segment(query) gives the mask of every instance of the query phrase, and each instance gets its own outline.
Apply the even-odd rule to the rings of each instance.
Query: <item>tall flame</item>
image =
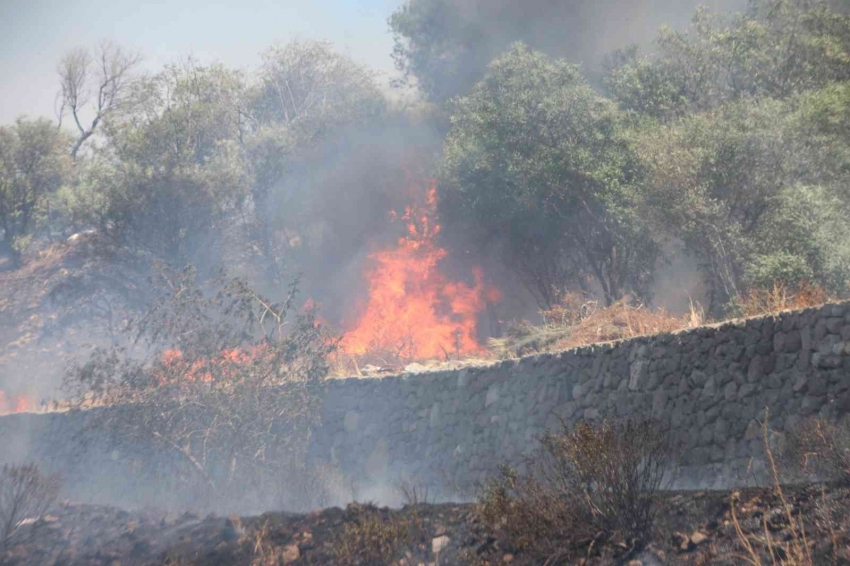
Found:
[[[436,220],[437,197],[436,183],[431,181],[423,206],[409,205],[400,218],[406,225],[406,235],[398,239],[396,246],[370,254],[371,267],[366,274],[369,292],[367,302],[358,320],[348,328],[341,342],[341,350],[346,354],[359,356],[370,354],[385,362],[420,360],[473,354],[481,350],[477,334],[478,315],[486,308],[487,303],[499,301],[499,291],[484,284],[482,270],[477,267],[472,269],[474,285],[450,280],[438,267],[448,253],[438,246],[435,240],[441,229]],[[391,220],[398,221],[399,215],[393,210]]]

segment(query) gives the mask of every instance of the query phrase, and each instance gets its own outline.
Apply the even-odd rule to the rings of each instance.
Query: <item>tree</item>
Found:
[[[698,9],[689,29],[680,32],[664,26],[656,39],[657,52],[651,56],[642,56],[636,48],[621,50],[608,58],[605,82],[608,91],[624,108],[665,120],[678,118],[688,113],[705,111],[745,98],[788,99],[802,92],[820,89],[833,82],[849,80],[850,76],[850,17],[831,10],[827,2],[816,0],[756,0],[748,13],[733,16],[712,13],[705,7]]]
[[[132,85],[132,73],[141,61],[140,55],[128,51],[116,44],[104,40],[95,50],[93,58],[88,50],[81,48],[70,51],[62,60],[57,69],[60,79],[60,126],[65,112],[70,112],[78,131],[78,138],[71,148],[70,154],[75,160],[81,146],[93,135],[101,122],[124,105]],[[86,111],[93,113],[90,124],[84,126],[84,115]]]
[[[552,60],[519,44],[491,64],[489,74],[455,105],[440,178],[441,216],[447,223],[474,225],[483,237],[502,249],[505,263],[517,271],[542,306],[550,307],[566,286],[587,286],[587,279],[596,281],[608,305],[630,291],[646,296],[660,248],[637,214],[642,178],[637,158],[623,134],[625,123],[613,103],[595,94],[574,66],[562,60]]]
[[[101,226],[121,243],[147,251],[164,260],[180,264],[199,259],[195,254],[215,252],[223,222],[239,210],[251,187],[251,177],[239,140],[245,126],[240,104],[244,86],[241,75],[219,66],[204,67],[189,61],[183,64],[170,66],[156,76],[137,82],[120,119],[114,119],[104,130],[109,144],[83,170],[90,175],[85,182],[95,185],[102,197],[85,199],[97,206]]]
[[[711,310],[718,314],[724,305],[736,298],[749,287],[771,285],[776,279],[792,285],[804,281],[815,282],[837,291],[844,285],[840,258],[846,255],[834,234],[847,231],[838,194],[822,183],[828,177],[814,174],[810,142],[803,133],[793,104],[776,101],[750,99],[726,105],[712,111],[687,117],[670,125],[646,129],[641,134],[637,146],[650,174],[646,215],[684,243],[687,250],[700,260],[710,292]]]
[[[67,155],[69,139],[46,119],[29,120],[20,117],[12,127],[0,127],[0,226],[3,232],[3,242],[10,250],[15,265],[20,264],[22,254],[29,242],[34,229],[46,215],[47,198],[60,187],[69,173],[70,165]]]
[[[337,342],[319,326],[312,310],[296,311],[297,281],[292,282],[283,301],[277,303],[255,292],[242,280],[223,277],[200,284],[192,268],[174,270],[160,266],[151,278],[155,296],[149,307],[128,325],[125,342],[112,348],[95,350],[89,360],[70,369],[64,383],[76,411],[99,405],[122,406],[121,410],[90,411],[87,423],[101,431],[109,431],[118,449],[134,448],[128,457],[142,459],[144,470],[160,487],[174,486],[200,506],[252,509],[261,501],[266,505],[275,497],[277,505],[297,505],[297,483],[305,480],[306,451],[311,429],[319,418],[321,382],[328,370],[328,357]]]
[[[310,202],[315,198],[315,188],[297,181],[307,175],[294,171],[325,168],[323,147],[327,145],[345,145],[337,141],[351,135],[352,130],[374,128],[379,125],[386,109],[386,102],[378,86],[373,72],[336,52],[328,42],[295,41],[268,49],[264,54],[258,83],[248,92],[251,134],[244,139],[254,181],[251,193],[257,223],[253,236],[260,244],[264,255],[271,260],[272,279],[280,279],[279,258],[289,255],[289,235],[280,240],[270,226],[283,226],[303,239],[306,235],[303,218],[307,211],[313,212]],[[287,182],[288,176],[296,181]]]

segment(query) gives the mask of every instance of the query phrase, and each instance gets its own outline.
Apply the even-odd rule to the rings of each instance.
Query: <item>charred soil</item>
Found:
[[[56,565],[78,566],[125,565],[182,565],[189,566],[307,564],[473,564],[477,565],[532,564],[521,549],[503,547],[478,522],[475,504],[418,504],[395,510],[353,503],[345,509],[333,508],[304,515],[269,513],[256,517],[200,517],[190,513],[172,515],[151,510],[128,512],[113,508],[63,502],[54,513],[22,524],[0,557],[3,566]],[[638,549],[622,541],[573,541],[580,557],[551,564],[615,565],[692,564],[751,564],[742,536],[762,555],[763,564],[798,564],[781,558],[792,541],[804,539],[812,558],[811,564],[850,564],[850,487],[817,484],[785,488],[787,507],[773,488],[748,489],[735,492],[676,492],[662,494],[661,509],[651,542]],[[778,562],[771,560],[767,543],[768,537]],[[796,528],[788,520],[789,512]]]

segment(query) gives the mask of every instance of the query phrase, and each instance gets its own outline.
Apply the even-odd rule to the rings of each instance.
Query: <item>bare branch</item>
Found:
[[[75,160],[80,148],[95,132],[98,126],[107,115],[119,109],[127,98],[133,79],[133,71],[141,61],[140,54],[129,51],[114,43],[103,40],[96,49],[94,59],[87,49],[78,48],[71,51],[63,58],[57,69],[60,79],[60,121],[66,111],[70,111],[80,135],[70,151]],[[90,123],[86,126],[81,115],[84,110],[91,110],[94,114]]]

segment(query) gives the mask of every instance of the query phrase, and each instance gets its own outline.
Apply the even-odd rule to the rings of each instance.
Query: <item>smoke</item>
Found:
[[[302,276],[304,295],[320,305],[323,318],[337,323],[351,313],[351,299],[364,294],[363,268],[369,254],[394,242],[404,234],[403,227],[392,221],[391,212],[402,210],[420,195],[413,194],[409,181],[410,174],[427,180],[434,159],[440,149],[440,138],[430,127],[397,117],[392,117],[383,124],[349,129],[298,159],[291,170],[260,207],[278,242],[282,243],[282,267],[287,276]],[[266,290],[273,296],[282,290],[269,287],[266,280]]]
[[[484,74],[487,64],[514,42],[522,41],[532,48],[556,57],[563,57],[590,70],[594,69],[608,52],[634,44],[649,48],[662,24],[678,28],[686,26],[699,5],[706,5],[714,11],[741,11],[747,7],[747,0],[608,0],[601,2],[594,0],[411,0],[409,8],[431,14],[436,31],[432,29],[414,31],[432,40],[431,34],[439,35],[445,52],[435,56],[428,71],[435,75],[432,96],[439,100],[465,93]]]

